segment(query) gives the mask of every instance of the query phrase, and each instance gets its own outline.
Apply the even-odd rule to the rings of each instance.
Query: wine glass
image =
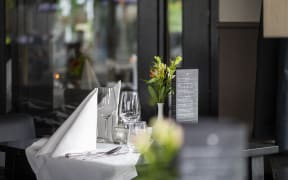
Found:
[[[138,93],[137,92],[129,91],[124,91],[126,92],[122,92],[121,97],[119,111],[119,115],[125,124],[127,124],[129,129],[128,128],[127,145],[128,147],[130,152],[133,151],[133,146],[130,140],[131,133],[131,129],[134,123],[138,121],[140,118],[141,111]]]
[[[111,88],[100,87],[99,89],[98,87],[98,112],[102,120],[104,120],[104,123],[103,121],[98,123],[99,126],[100,124],[100,128],[97,129],[103,133],[97,133],[100,134],[100,137],[98,136],[98,142],[104,142],[108,141],[110,134],[112,131],[113,121],[112,119],[110,123],[109,121],[110,117],[115,113],[116,109],[116,98],[114,90]],[[104,128],[103,126],[104,124]]]

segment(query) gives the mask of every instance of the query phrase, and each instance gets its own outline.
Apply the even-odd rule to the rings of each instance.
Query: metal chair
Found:
[[[0,143],[18,141],[22,141],[36,138],[35,128],[34,123],[34,121],[32,117],[26,114],[10,114],[8,115],[0,115]],[[21,155],[21,157],[11,153],[7,153],[1,152],[0,156],[2,155],[2,158],[0,157],[0,161],[5,159],[5,177],[2,170],[2,175],[0,175],[0,178],[14,179],[17,179],[16,174],[18,174],[18,170],[22,168],[21,165],[25,164],[24,161],[27,161],[26,157]],[[1,161],[0,164],[1,166]],[[4,164],[3,162],[2,165]]]

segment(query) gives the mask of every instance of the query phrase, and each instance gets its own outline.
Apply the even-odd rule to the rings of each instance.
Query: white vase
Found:
[[[162,120],[164,117],[164,103],[157,103],[158,109],[158,113],[157,120]]]

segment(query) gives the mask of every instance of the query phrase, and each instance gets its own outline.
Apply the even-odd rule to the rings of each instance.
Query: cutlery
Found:
[[[65,157],[68,158],[72,158],[83,157],[83,158],[91,156],[98,156],[96,157],[101,156],[110,155],[115,153],[121,149],[122,147],[120,146],[118,146],[108,151],[104,152],[93,152],[77,153],[69,153],[65,154]]]

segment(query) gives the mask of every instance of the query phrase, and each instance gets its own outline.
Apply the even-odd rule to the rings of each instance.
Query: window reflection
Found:
[[[169,31],[170,49],[170,57],[182,56],[182,0],[168,0],[168,25]]]
[[[19,82],[19,97],[18,101],[21,111],[26,111],[34,113],[54,111],[57,110],[68,112],[67,107],[75,107],[85,96],[92,88],[102,86],[113,86],[118,80],[122,80],[124,88],[136,89],[137,85],[136,68],[137,59],[135,54],[137,49],[137,0],[28,0],[6,0],[6,13],[7,21],[6,32],[7,36],[6,41],[7,45],[11,45],[14,56],[13,62],[18,64],[16,70],[14,67],[13,71],[17,71]]]

